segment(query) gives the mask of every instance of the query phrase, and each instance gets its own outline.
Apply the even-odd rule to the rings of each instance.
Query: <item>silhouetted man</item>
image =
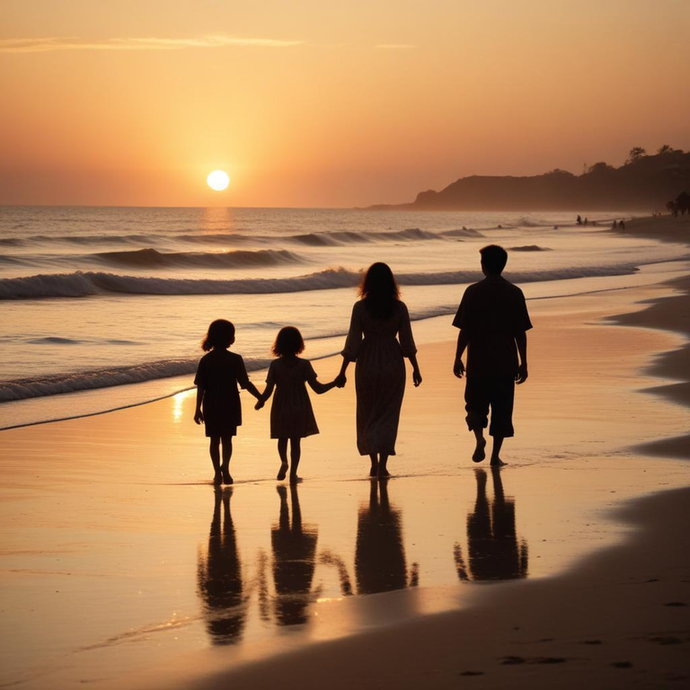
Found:
[[[476,446],[472,459],[476,462],[484,461],[486,444],[483,431],[488,425],[488,414],[491,409],[491,423],[488,433],[494,438],[490,465],[499,466],[504,464],[500,458],[500,451],[504,438],[513,436],[512,415],[515,383],[522,384],[528,379],[526,331],[532,328],[522,290],[500,276],[507,262],[507,252],[500,246],[490,245],[480,250],[482,270],[486,279],[467,287],[452,325],[460,329],[453,372],[460,379],[466,372],[461,358],[468,347],[465,397],[468,429],[476,435]]]

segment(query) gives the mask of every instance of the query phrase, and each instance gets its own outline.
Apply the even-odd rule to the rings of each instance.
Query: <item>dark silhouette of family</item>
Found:
[[[412,366],[412,382],[416,388],[422,381],[407,305],[400,300],[400,289],[388,264],[376,262],[365,272],[359,290],[359,300],[354,304],[340,372],[332,382],[320,383],[311,362],[299,356],[304,351],[304,340],[298,329],[290,325],[280,329],[272,349],[275,359],[269,367],[264,392],[260,392],[249,379],[241,356],[228,350],[236,338],[233,324],[223,319],[212,322],[201,346],[207,353],[200,361],[194,383],[197,387],[195,422],[204,424],[217,484],[233,484],[229,469],[232,452],[232,438],[243,421],[238,386],[250,392],[257,400],[255,409],[261,409],[273,394],[270,422],[270,437],[277,440],[280,465],[277,480],[289,477],[291,484],[301,481],[297,473],[301,455],[301,439],[319,432],[306,385],[319,395],[346,385],[349,363],[355,362],[357,447],[360,455],[370,457],[370,477],[388,478],[388,459],[394,455],[406,377],[405,357]],[[522,291],[501,276],[509,255],[501,246],[490,245],[480,250],[484,280],[467,287],[452,325],[459,329],[453,372],[459,378],[466,377],[465,398],[467,428],[475,434],[476,446],[471,459],[477,463],[486,459],[484,430],[488,425],[493,441],[490,462],[493,468],[505,464],[499,455],[505,438],[514,436],[512,420],[515,384],[523,384],[528,379],[526,331],[532,327]],[[467,366],[461,359],[467,349]]]

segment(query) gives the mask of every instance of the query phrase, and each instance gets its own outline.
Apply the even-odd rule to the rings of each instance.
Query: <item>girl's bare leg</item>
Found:
[[[220,456],[220,437],[211,437],[210,440],[209,451],[215,473],[214,479],[214,483],[220,484],[222,480]]]
[[[222,437],[222,465],[221,469],[222,471],[223,483],[228,484],[233,484],[233,479],[229,472],[229,465],[232,454],[232,436]]]
[[[297,470],[301,457],[301,438],[295,437],[290,439],[291,449],[290,482],[294,483],[300,480],[297,474]]]
[[[277,480],[281,481],[285,479],[288,468],[287,450],[288,438],[280,438],[277,445],[279,454],[281,461],[281,465],[277,476]]]

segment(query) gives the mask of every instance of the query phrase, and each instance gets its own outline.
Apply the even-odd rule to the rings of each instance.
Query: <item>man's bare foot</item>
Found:
[[[291,474],[290,477],[290,483],[293,484],[301,483],[303,480],[302,478],[296,475]]]
[[[378,476],[378,472],[379,470],[378,466],[378,462],[372,462],[371,464],[370,473],[370,477],[374,477]]]
[[[281,463],[280,469],[277,475],[277,480],[281,481],[285,479],[287,472],[288,468],[288,464],[286,463]]]
[[[230,485],[234,484],[233,483],[233,479],[229,472],[227,471],[223,471],[223,484]]]
[[[506,463],[499,458],[492,458],[490,462],[491,467],[501,467],[506,465],[508,463]]]
[[[472,460],[477,463],[482,462],[486,456],[485,451],[486,443],[486,439],[477,440],[477,444],[474,452],[472,456]]]

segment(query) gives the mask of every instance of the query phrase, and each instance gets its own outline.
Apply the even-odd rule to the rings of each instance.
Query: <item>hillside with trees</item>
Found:
[[[592,165],[581,175],[558,169],[541,175],[520,177],[508,176],[471,176],[459,179],[440,191],[421,191],[414,202],[397,206],[375,206],[371,208],[393,208],[423,210],[501,210],[509,211],[532,210],[623,210],[660,211],[666,208],[667,203],[690,189],[690,153],[664,145],[654,154],[648,154],[642,147],[632,148],[627,161],[618,169],[602,161]]]

